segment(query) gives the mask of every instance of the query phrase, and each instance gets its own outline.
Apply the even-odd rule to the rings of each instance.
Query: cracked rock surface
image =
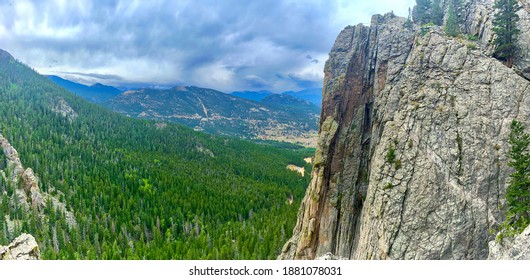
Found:
[[[488,260],[530,260],[530,226],[528,226],[522,233],[512,238],[505,237],[501,242],[494,241],[490,241],[489,246],[489,253]]]
[[[291,238],[285,245],[279,259],[313,259],[328,255],[338,258],[359,259],[486,259],[489,253],[488,242],[495,238],[489,231],[501,222],[503,198],[511,171],[507,166],[509,124],[514,119],[520,119],[530,128],[530,83],[515,67],[511,69],[488,55],[488,48],[464,39],[446,37],[442,28],[433,27],[423,36],[402,26],[406,19],[388,15],[372,17],[371,27],[361,25],[345,27],[337,39],[326,64],[320,134],[311,181],[299,211],[298,221]],[[481,3],[485,1],[467,1],[468,7]],[[485,26],[481,36],[489,34]],[[472,22],[476,16],[470,15],[467,20]]]
[[[36,260],[40,259],[40,252],[37,244],[34,237],[28,234],[23,234],[18,237],[10,244],[4,247],[0,245],[0,260]]]

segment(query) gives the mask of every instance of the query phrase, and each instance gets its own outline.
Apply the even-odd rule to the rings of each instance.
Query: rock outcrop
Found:
[[[463,9],[462,10],[463,14],[458,16],[461,18],[461,30],[467,35],[475,37],[485,53],[489,55],[493,53],[494,48],[492,44],[494,37],[492,22],[494,13],[493,7],[495,0],[462,0]],[[518,13],[520,19],[518,23],[518,27],[521,32],[519,36],[519,40],[517,44],[517,53],[514,62],[513,69],[530,81],[530,0],[519,0],[519,3],[522,8]],[[444,9],[448,8],[449,4],[449,0],[441,0]]]
[[[40,210],[44,209],[48,200],[51,200],[53,206],[64,214],[68,225],[72,227],[77,224],[73,213],[67,209],[65,205],[56,198],[46,192],[42,192],[39,186],[39,180],[31,168],[24,168],[18,153],[16,149],[11,145],[7,139],[0,134],[0,148],[4,155],[7,163],[5,170],[0,170],[0,175],[5,182],[10,181],[13,186],[17,186],[14,192],[15,193],[18,204],[27,211],[31,209]],[[9,215],[5,221],[9,220]]]
[[[20,204],[27,210],[30,205],[27,201],[31,201],[31,206],[35,209],[41,209],[46,205],[39,187],[38,180],[31,168],[25,169],[22,164],[18,153],[14,147],[9,142],[9,141],[0,134],[0,148],[2,149],[7,161],[7,165],[12,171],[8,174],[3,170],[1,170],[5,180],[10,180],[14,185],[18,185],[18,180],[22,179],[22,189],[17,190],[17,193]]]
[[[495,238],[490,232],[502,219],[501,207],[510,172],[507,163],[509,125],[513,119],[521,120],[530,128],[530,83],[515,66],[512,70],[490,56],[489,45],[446,36],[441,27],[432,27],[425,34],[404,28],[405,19],[389,15],[372,17],[371,27],[361,25],[345,27],[337,39],[326,64],[320,132],[311,181],[299,211],[299,218],[292,237],[283,248],[281,259],[314,259],[329,253],[338,259],[487,259],[489,241]],[[491,22],[487,1],[466,1],[466,28],[479,30],[480,42],[491,34],[490,26],[475,18],[482,13]]]
[[[493,260],[530,260],[530,226],[528,226],[522,233],[512,238],[505,237],[502,241],[490,241],[489,246],[489,254],[488,259]]]
[[[58,98],[57,100],[51,102],[51,110],[66,118],[70,121],[72,122],[73,121],[78,117],[78,113],[62,98]]]
[[[0,245],[0,260],[36,260],[40,259],[40,252],[37,244],[34,237],[28,234],[23,234],[18,237],[10,244],[4,247]]]

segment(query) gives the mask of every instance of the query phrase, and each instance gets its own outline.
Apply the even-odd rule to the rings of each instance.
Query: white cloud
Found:
[[[370,22],[371,14],[378,13],[383,14],[392,10],[398,15],[406,16],[408,7],[414,5],[414,0],[327,0],[289,1],[263,0],[258,1],[230,0],[175,1],[165,0],[135,1],[117,0],[112,1],[18,0],[0,2],[0,48],[5,49],[27,64],[46,74],[66,72],[93,73],[108,76],[119,76],[124,79],[99,81],[114,85],[125,82],[161,84],[184,83],[225,90],[269,89],[274,91],[293,90],[321,84],[324,65],[335,38],[344,26]],[[85,82],[98,82],[94,76],[82,76]],[[314,59],[306,59],[309,54]]]

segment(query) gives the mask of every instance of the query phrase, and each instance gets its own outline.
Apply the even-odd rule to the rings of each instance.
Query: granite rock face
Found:
[[[495,0],[463,0],[463,14],[458,16],[462,19],[461,26],[462,31],[467,35],[475,36],[486,54],[492,54],[494,48],[492,44],[494,37],[492,22],[494,15],[494,11],[493,7]],[[519,40],[517,44],[517,53],[514,62],[514,69],[525,78],[530,80],[530,0],[519,0],[519,4],[522,8],[518,13],[520,19],[518,23],[518,27],[521,32],[519,36]],[[446,10],[449,4],[449,0],[445,0],[441,2]]]
[[[489,242],[489,254],[488,259],[493,260],[530,260],[530,225],[522,233],[518,235],[513,238],[509,238],[505,237],[501,242],[494,241]]]
[[[28,234],[23,234],[18,237],[10,244],[4,247],[0,245],[0,260],[36,260],[40,259],[40,252],[37,244],[34,237]]]
[[[440,27],[431,27],[424,35],[403,27],[404,19],[389,14],[373,16],[370,28],[362,25],[345,27],[337,39],[326,64],[320,134],[311,181],[299,211],[299,218],[292,237],[284,246],[280,259],[314,259],[329,254],[339,259],[487,259],[489,241],[494,239],[489,230],[501,223],[503,198],[511,170],[507,166],[509,124],[514,119],[521,120],[530,128],[530,82],[522,76],[517,67],[511,69],[490,56],[488,45],[460,38],[448,38]],[[480,9],[485,1],[466,1],[466,24],[480,31],[481,40],[490,34],[488,24],[472,24]]]

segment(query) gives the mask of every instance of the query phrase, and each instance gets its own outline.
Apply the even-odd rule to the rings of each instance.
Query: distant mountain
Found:
[[[300,91],[291,91],[283,92],[283,94],[291,95],[292,96],[311,102],[319,107],[321,107],[322,103],[322,88],[315,88],[313,89],[308,89]]]
[[[321,108],[322,102],[322,88],[315,88],[313,89],[309,89],[298,91],[290,91],[282,92],[281,94],[292,96],[312,103]],[[251,100],[257,101],[261,101],[267,97],[273,95],[278,94],[268,91],[241,91],[237,92],[231,92],[232,95]]]
[[[279,105],[284,107],[297,108],[305,108],[315,110],[319,110],[319,107],[309,101],[299,98],[286,94],[272,94],[260,100],[262,103],[274,105]]]
[[[70,81],[54,75],[49,75],[48,78],[49,79],[58,85],[90,101],[97,103],[101,103],[106,101],[122,93],[122,91],[114,87],[105,85],[98,83],[91,86],[88,86]]]
[[[167,90],[143,89],[125,92],[102,104],[115,111],[137,118],[152,119],[180,123],[199,131],[245,138],[279,140],[313,146],[316,140],[315,136],[317,132],[320,108],[306,101],[286,95],[272,94],[266,97],[260,102],[249,100],[210,89],[195,87],[185,87],[179,86]]]
[[[256,101],[260,101],[266,97],[274,93],[270,92],[271,91],[239,91],[237,92],[232,92],[231,94],[238,97],[244,98],[250,100]]]

